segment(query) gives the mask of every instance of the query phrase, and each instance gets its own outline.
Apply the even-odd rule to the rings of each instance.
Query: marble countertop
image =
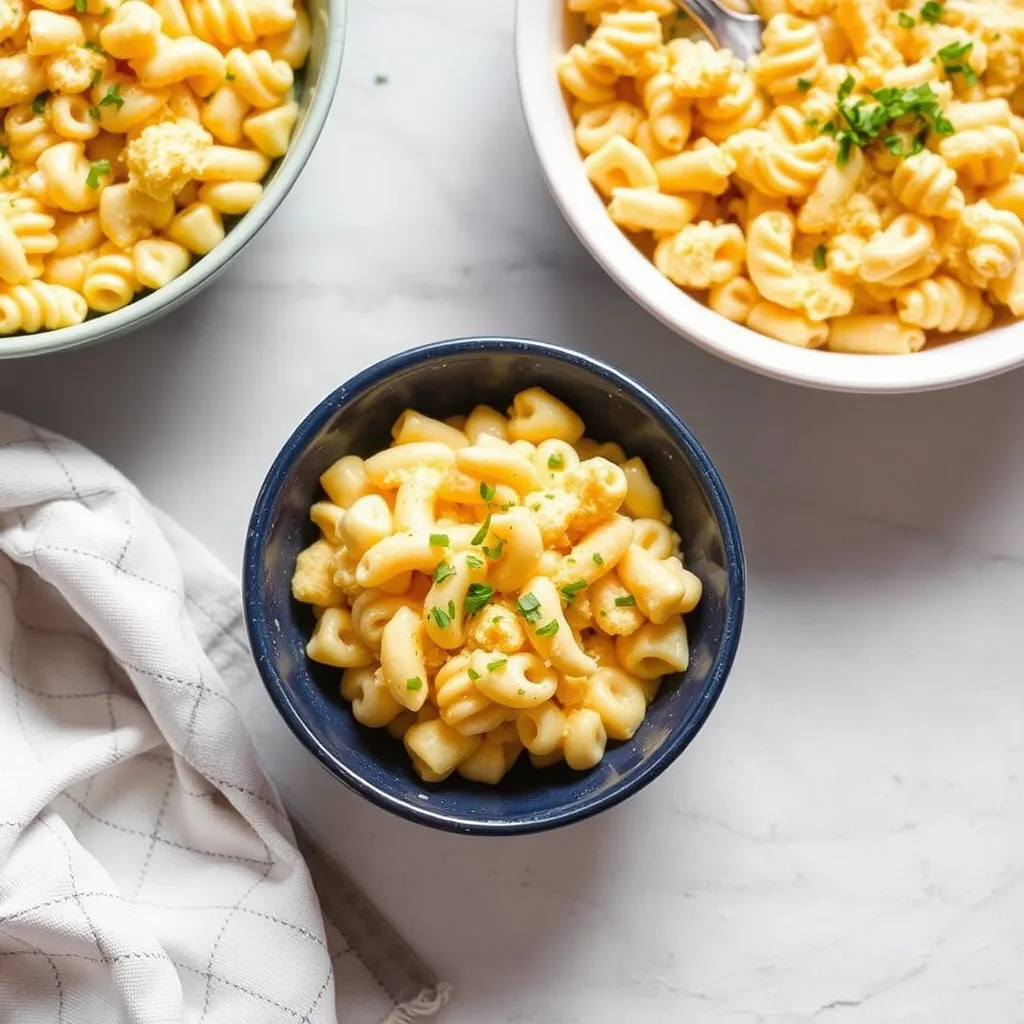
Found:
[[[695,743],[668,773],[626,804],[571,829],[530,837],[480,841],[438,833],[389,817],[330,780],[277,720],[262,695],[249,713],[268,765],[290,803],[427,960],[458,987],[450,1024],[622,1024],[626,1022],[1014,1024],[1024,1020],[1024,378],[1020,372],[955,391],[904,397],[859,397],[795,389],[720,363],[659,326],[611,283],[564,225],[541,180],[518,109],[512,54],[512,0],[353,0],[341,91],[309,167],[274,219],[212,288],[150,330],[90,350],[0,366],[0,406],[77,438],[106,456],[236,570],[252,500],[274,453],[298,421],[327,391],[381,356],[427,341],[477,333],[515,334],[566,344],[610,360],[650,384],[681,412],[716,459],[735,500],[748,552],[750,594],[741,653],[722,699]]]

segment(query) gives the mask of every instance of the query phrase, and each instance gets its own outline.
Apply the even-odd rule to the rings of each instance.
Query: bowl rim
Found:
[[[569,226],[607,274],[642,307],[686,340],[728,361],[772,378],[821,389],[862,393],[901,393],[940,389],[992,377],[1024,364],[1024,323],[1014,323],[909,355],[880,356],[802,349],[763,336],[717,314],[663,277],[608,217],[604,204],[585,176],[572,134],[570,118],[554,66],[558,38],[552,27],[565,17],[564,0],[518,0],[515,19],[515,60],[520,101],[529,134],[549,190]]]
[[[0,339],[0,360],[29,357],[74,349],[112,338],[130,329],[138,328],[175,308],[208,283],[246,246],[271,217],[295,183],[304,168],[325,125],[339,82],[346,30],[347,0],[326,0],[327,22],[321,68],[313,87],[313,95],[300,130],[292,141],[273,178],[254,207],[246,213],[218,245],[170,283],[119,309],[68,327]]]
[[[293,733],[331,775],[374,804],[405,819],[449,832],[479,835],[508,835],[538,832],[579,821],[618,804],[659,777],[695,738],[720,696],[736,656],[743,621],[746,593],[746,571],[743,548],[734,509],[722,478],[702,445],[675,411],[639,381],[594,357],[545,342],[506,337],[467,337],[427,344],[390,356],[366,368],[321,400],[289,437],[274,460],[257,495],[249,525],[243,557],[243,605],[246,627],[254,660],[269,696]],[[721,638],[707,679],[684,726],[651,757],[643,761],[633,776],[609,791],[545,812],[495,819],[471,819],[406,802],[353,771],[315,736],[290,700],[274,662],[271,629],[262,605],[262,566],[274,508],[292,464],[314,438],[342,408],[373,384],[417,365],[486,350],[543,355],[584,370],[628,393],[668,429],[700,479],[721,529],[730,594]]]

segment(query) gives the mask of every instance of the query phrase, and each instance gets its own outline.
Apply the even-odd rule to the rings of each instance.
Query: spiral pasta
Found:
[[[36,6],[17,2],[0,10],[5,52],[0,57],[0,103],[4,108],[0,156],[0,222],[0,285],[5,285],[4,330],[47,330],[78,322],[81,303],[67,301],[66,290],[78,291],[88,309],[100,314],[122,307],[143,289],[167,285],[222,240],[228,228],[223,218],[243,215],[259,200],[270,163],[285,154],[300,109],[293,98],[295,70],[304,66],[311,42],[310,19],[295,0],[125,0],[108,5],[55,0]]]
[[[574,770],[587,770],[602,760],[608,740],[628,741],[641,726],[663,675],[686,671],[690,653],[684,615],[698,607],[702,581],[681,565],[678,535],[642,460],[584,436],[586,426],[569,407],[538,386],[516,393],[506,414],[479,405],[468,417],[442,422],[407,409],[392,426],[393,444],[366,460],[345,455],[320,477],[328,496],[309,511],[322,536],[297,556],[292,579],[293,597],[314,607],[318,616],[305,652],[311,660],[343,671],[340,689],[358,722],[401,736],[416,772],[424,782],[439,783],[455,772],[472,781],[496,784],[526,749],[540,767],[562,761]]]

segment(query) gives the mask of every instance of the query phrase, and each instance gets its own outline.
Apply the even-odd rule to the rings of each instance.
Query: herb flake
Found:
[[[433,577],[435,583],[442,583],[456,574],[455,568],[448,561],[442,561],[436,566]]]
[[[464,604],[466,615],[472,615],[478,612],[487,605],[494,595],[494,588],[488,584],[480,583],[471,583],[468,588]]]
[[[577,593],[585,589],[588,585],[584,579],[579,579],[563,586],[560,591],[567,604],[571,604]]]
[[[100,179],[110,173],[111,165],[109,160],[104,159],[92,162],[86,179],[86,186],[92,189],[98,189],[100,186]]]
[[[471,540],[472,545],[482,544],[487,537],[490,529],[491,515],[487,515],[480,528]]]
[[[532,592],[528,592],[517,599],[517,607],[520,613],[527,622],[532,624],[538,621],[542,614],[539,600]]]
[[[419,691],[422,687],[422,680],[418,677],[411,677],[406,680],[406,687],[408,691]]]
[[[559,624],[556,620],[552,620],[540,627],[535,631],[537,637],[546,637],[555,635],[559,629]]]
[[[500,658],[486,664],[488,672],[493,672],[504,667],[508,663],[508,658]]]
[[[439,533],[432,533],[429,537],[430,546],[447,547],[451,544],[447,534]]]
[[[813,262],[816,269],[820,271],[826,270],[827,265],[826,261],[827,251],[827,246],[823,243],[816,246],[813,253]]]
[[[615,598],[614,603],[618,607],[636,606],[636,597],[630,594],[628,595],[620,596]]]

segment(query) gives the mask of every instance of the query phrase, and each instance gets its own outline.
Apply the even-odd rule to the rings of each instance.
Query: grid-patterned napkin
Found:
[[[278,798],[261,769],[229,694],[253,682],[235,582],[197,543],[152,510],[129,483],[105,462],[73,443],[0,415],[0,1021],[21,1024],[258,1024],[262,1022],[400,1024],[434,1018],[448,994],[335,867],[300,838],[309,869]]]

